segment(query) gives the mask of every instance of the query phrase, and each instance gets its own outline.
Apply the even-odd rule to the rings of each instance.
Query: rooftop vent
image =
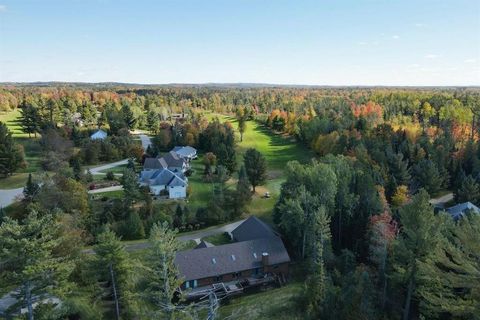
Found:
[[[236,259],[235,255],[232,254],[231,257],[234,262]]]
[[[212,263],[215,264],[216,264],[216,259],[214,258],[212,258]]]

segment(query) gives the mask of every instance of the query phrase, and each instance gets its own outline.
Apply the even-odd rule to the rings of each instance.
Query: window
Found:
[[[222,281],[223,277],[222,276],[218,276],[214,279],[217,281]]]

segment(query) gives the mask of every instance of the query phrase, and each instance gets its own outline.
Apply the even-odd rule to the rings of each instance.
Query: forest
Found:
[[[115,316],[125,319],[206,319],[204,306],[184,304],[175,289],[181,282],[173,263],[174,253],[192,244],[177,241],[178,234],[231,222],[250,215],[258,215],[280,232],[292,259],[295,271],[286,287],[300,285],[290,306],[281,313],[287,319],[480,319],[480,214],[471,212],[456,220],[443,210],[466,201],[480,207],[480,90],[474,87],[456,88],[241,86],[148,86],[113,84],[95,85],[54,83],[31,85],[3,85],[0,89],[0,115],[17,114],[15,121],[0,121],[0,184],[4,190],[24,186],[23,199],[0,210],[0,294],[14,290],[20,304],[31,305],[32,296],[55,296],[63,301],[61,309],[47,303],[28,312],[38,319],[109,319]],[[192,169],[188,202],[160,202],[138,184],[137,172],[146,156],[157,156],[178,145],[195,146],[202,154]],[[93,166],[129,158],[128,165],[99,178],[89,171]],[[87,190],[106,183],[122,185],[122,194],[91,195]],[[149,248],[136,257],[126,250],[125,240],[149,242]],[[266,153],[275,140],[294,148],[288,155]],[[137,129],[152,136],[152,144],[145,151],[132,133]],[[265,149],[248,144],[252,134],[272,137]],[[100,127],[109,133],[108,138],[99,142],[88,137]],[[452,195],[441,207],[432,205],[434,199]],[[272,193],[272,199],[261,199],[264,188]],[[20,175],[20,186],[11,181]]]

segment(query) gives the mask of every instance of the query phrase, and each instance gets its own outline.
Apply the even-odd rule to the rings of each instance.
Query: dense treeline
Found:
[[[314,151],[319,157],[307,165],[292,161],[286,165],[284,182],[273,212],[273,220],[282,234],[293,257],[305,266],[306,283],[302,305],[306,317],[340,319],[431,318],[446,319],[475,319],[480,313],[479,252],[480,218],[470,214],[457,223],[444,213],[435,214],[428,200],[444,192],[453,191],[456,202],[470,201],[480,205],[480,92],[476,89],[293,88],[171,87],[10,87],[0,90],[0,110],[21,109],[21,130],[37,138],[42,150],[42,168],[52,172],[38,181],[29,178],[23,200],[11,214],[0,222],[0,242],[5,249],[1,256],[12,261],[3,271],[24,272],[24,280],[9,278],[10,283],[22,288],[22,299],[27,300],[32,289],[56,295],[66,301],[63,313],[91,319],[99,314],[99,298],[120,306],[123,318],[150,317],[141,313],[143,305],[171,310],[173,291],[161,288],[166,279],[137,275],[117,237],[132,239],[151,237],[153,257],[164,257],[163,265],[153,260],[140,267],[173,274],[171,257],[178,244],[166,248],[163,240],[173,237],[168,227],[190,230],[201,225],[212,225],[239,218],[250,200],[252,190],[266,179],[266,160],[254,149],[247,150],[242,163],[237,163],[235,131],[243,134],[246,118],[260,121],[277,133],[290,135]],[[121,198],[92,201],[85,190],[93,178],[81,166],[129,157],[142,161],[143,151],[129,133],[135,128],[148,129],[155,137],[146,155],[155,156],[177,145],[191,145],[202,150],[205,181],[211,182],[213,191],[205,206],[193,211],[188,205],[166,206],[154,202],[147,189],[139,187],[133,160],[129,163],[120,180],[125,192]],[[0,169],[5,176],[25,165],[22,148],[16,143],[3,123],[0,128]],[[14,257],[31,236],[41,249],[32,261]],[[202,110],[236,115],[238,127],[202,116]],[[96,257],[82,262],[79,254],[82,245],[95,243]],[[93,142],[88,136],[97,128],[108,130],[108,139]],[[155,290],[161,299],[141,301],[138,296]],[[113,297],[112,273],[116,275],[121,294]],[[230,177],[239,178],[234,188],[225,184]],[[72,283],[83,289],[81,296],[72,290]],[[27,271],[37,266],[39,271],[38,278]],[[41,268],[61,261],[57,268]],[[40,226],[48,226],[48,233]]]

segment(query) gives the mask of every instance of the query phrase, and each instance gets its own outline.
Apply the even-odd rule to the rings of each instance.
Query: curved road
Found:
[[[19,188],[13,189],[0,189],[0,207],[7,207],[18,199],[22,197],[23,197],[23,187]]]

